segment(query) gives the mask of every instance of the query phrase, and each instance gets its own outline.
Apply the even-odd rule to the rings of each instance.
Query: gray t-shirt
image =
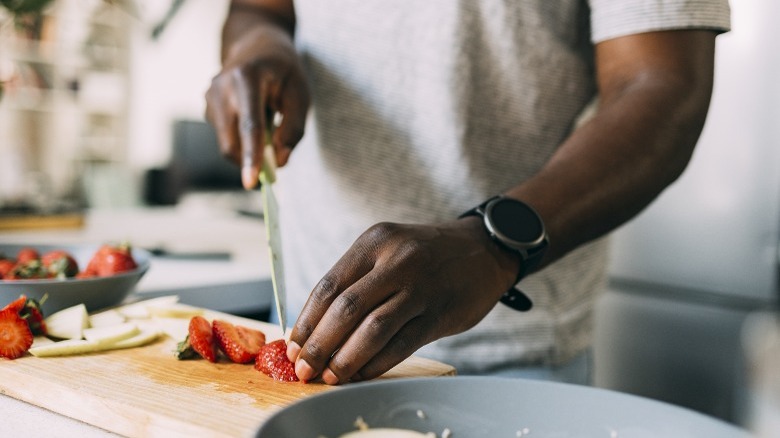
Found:
[[[288,165],[279,171],[278,187],[291,319],[296,317],[314,285],[363,231],[376,222],[429,223],[449,220],[491,196],[499,193],[536,173],[572,131],[578,116],[597,93],[594,74],[593,44],[616,36],[660,29],[695,28],[727,29],[730,21],[727,0],[466,0],[406,0],[384,1],[354,0],[306,0],[295,2],[299,24],[296,39],[312,86],[313,106],[304,139],[295,150]],[[461,373],[487,372],[527,365],[564,363],[591,344],[593,303],[606,280],[607,243],[602,239],[579,248],[551,266],[522,280],[521,287],[535,302],[534,310],[522,314],[498,304],[483,321],[467,332],[442,339],[421,349],[418,354],[450,363]]]

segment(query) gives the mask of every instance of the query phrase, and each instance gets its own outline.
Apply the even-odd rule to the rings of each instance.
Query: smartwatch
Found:
[[[502,247],[519,255],[521,259],[521,266],[515,281],[515,285],[540,262],[548,245],[548,239],[543,221],[537,212],[530,205],[518,200],[499,195],[493,197],[460,215],[459,218],[470,216],[480,216],[490,237]],[[512,308],[521,311],[528,311],[532,306],[532,301],[523,293],[514,286],[501,297],[500,301]]]

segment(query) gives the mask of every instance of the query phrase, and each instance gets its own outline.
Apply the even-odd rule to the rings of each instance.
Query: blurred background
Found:
[[[165,242],[171,248],[188,249],[190,255],[233,256],[228,262],[240,261],[241,248],[224,247],[227,237],[206,236],[201,230],[214,224],[203,218],[218,210],[260,222],[259,196],[241,191],[237,168],[220,157],[211,128],[203,122],[204,94],[218,68],[220,28],[227,8],[227,0],[27,0],[44,6],[41,14],[19,14],[0,8],[0,240],[44,229],[49,237],[66,228],[89,228],[94,212],[121,211],[108,218],[133,218],[129,224],[144,224],[132,237],[151,246],[180,235],[180,242]],[[733,31],[718,38],[715,88],[710,114],[693,161],[684,175],[636,220],[614,234],[611,285],[598,308],[595,385],[677,404],[776,436],[780,428],[780,332],[777,323],[780,227],[780,35],[773,29],[780,7],[776,0],[732,0]],[[267,270],[255,275],[256,260],[250,257],[247,270],[232,272],[233,279],[246,277],[242,301],[237,298],[232,309],[247,305],[262,313],[271,299],[248,303],[258,286],[267,289]],[[144,292],[165,293],[178,286],[160,274],[140,286]],[[192,291],[193,304],[213,307],[208,290]],[[176,213],[162,222],[147,222],[150,210]],[[191,233],[173,232],[181,222],[180,211],[199,212],[185,216]],[[241,222],[245,228],[261,230],[261,224]],[[156,278],[162,289],[148,286]]]

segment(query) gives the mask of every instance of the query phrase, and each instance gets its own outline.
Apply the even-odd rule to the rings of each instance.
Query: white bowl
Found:
[[[748,433],[727,423],[684,408],[627,394],[585,386],[502,377],[461,376],[455,377],[394,379],[345,385],[302,400],[279,411],[266,421],[256,433],[259,438],[316,437],[336,438],[345,433],[357,430],[355,424],[358,416],[371,428],[403,428],[423,433],[434,432],[438,438],[446,435],[443,430],[448,429],[453,437],[561,438],[565,437],[632,438],[667,437],[748,438]]]

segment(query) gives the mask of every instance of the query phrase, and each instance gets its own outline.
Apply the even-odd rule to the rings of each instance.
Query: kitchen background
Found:
[[[775,0],[732,0],[733,31],[719,37],[716,82],[710,115],[694,159],[684,176],[636,220],[615,233],[611,288],[598,307],[595,385],[668,401],[740,424],[777,419],[780,393],[761,394],[756,382],[779,381],[778,373],[765,378],[766,362],[778,359],[777,330],[764,334],[761,318],[777,307],[780,229],[780,37],[772,26],[780,13],[780,3]],[[218,156],[210,129],[203,124],[204,94],[219,65],[219,36],[227,0],[54,0],[40,19],[15,24],[6,10],[0,22],[0,80],[4,90],[0,102],[0,210],[1,214],[73,212],[84,208],[113,209],[206,202],[213,206],[214,196],[245,213],[256,214],[256,205],[238,189],[237,171]],[[771,412],[757,421],[757,412]]]

